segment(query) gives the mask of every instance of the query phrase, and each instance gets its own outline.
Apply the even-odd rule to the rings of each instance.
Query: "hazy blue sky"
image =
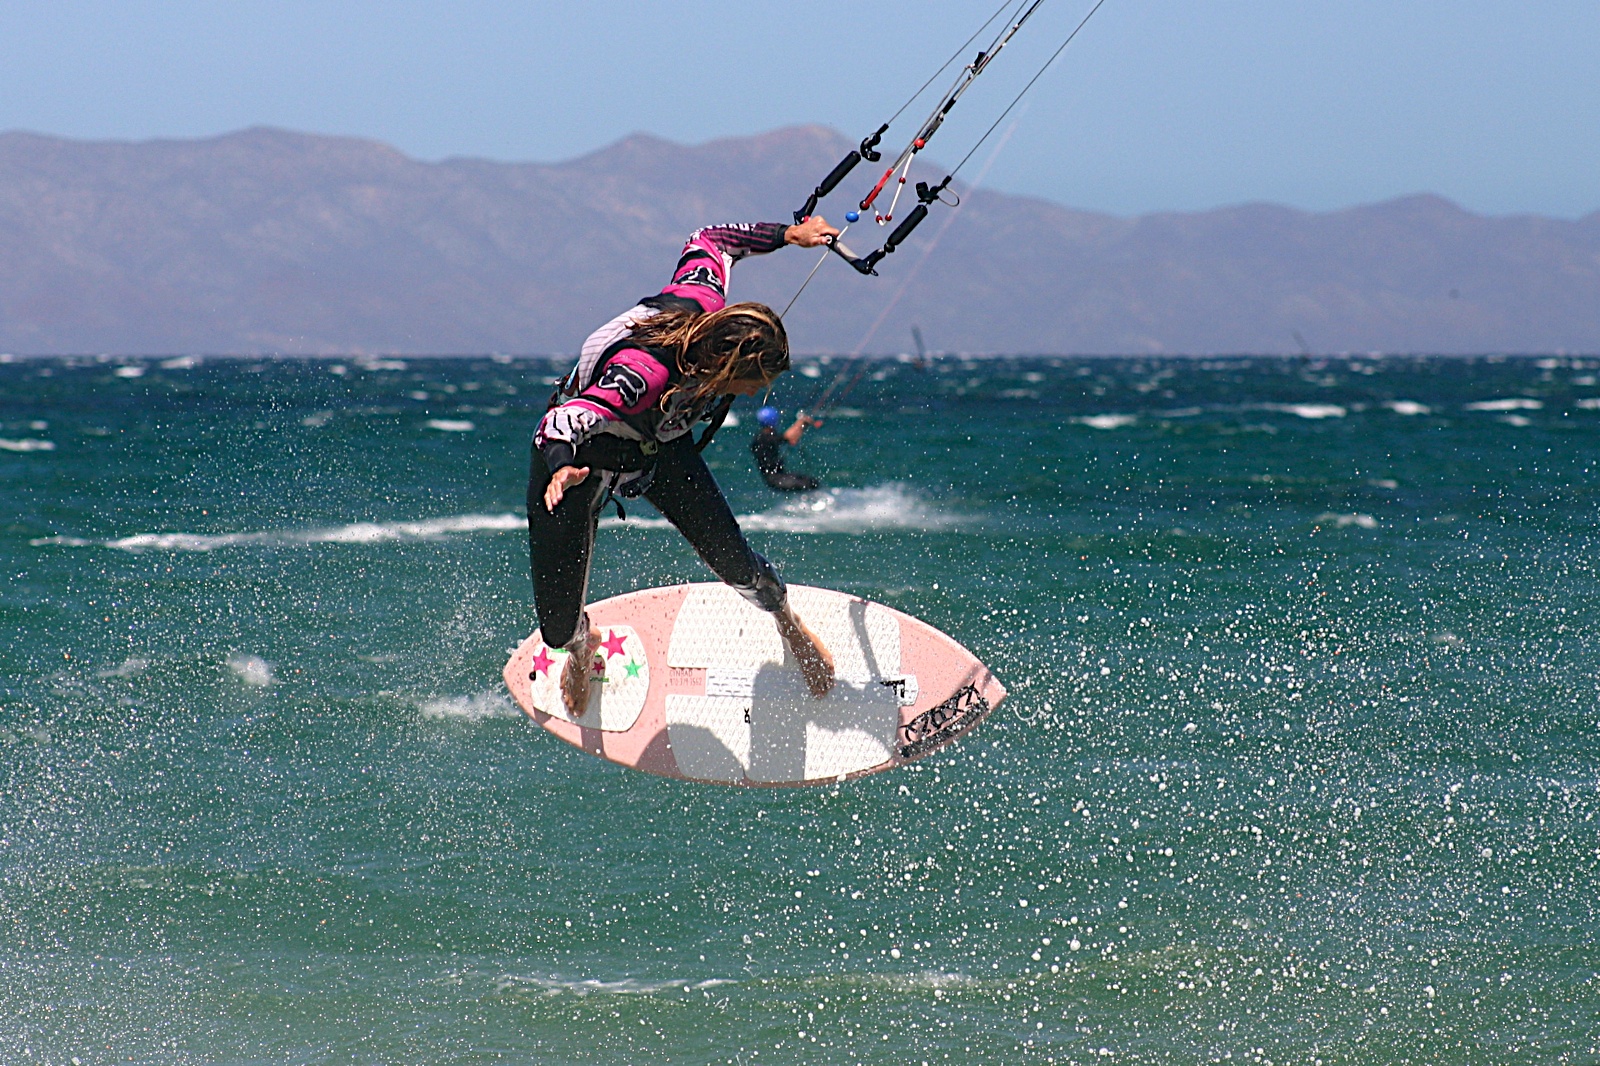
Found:
[[[504,160],[561,161],[641,130],[689,143],[815,121],[858,137],[884,118],[994,9],[996,0],[737,2],[436,2],[117,0],[0,0],[0,127],[83,138],[194,137],[260,124],[381,139],[425,160],[465,154]],[[1600,208],[1600,3],[1595,0],[1110,0],[1037,88],[988,185],[1120,214],[1266,200],[1319,209],[1434,191],[1481,212],[1580,215]],[[928,155],[952,163],[1090,6],[1093,0],[1049,0],[964,101]],[[797,193],[820,175],[795,175]]]

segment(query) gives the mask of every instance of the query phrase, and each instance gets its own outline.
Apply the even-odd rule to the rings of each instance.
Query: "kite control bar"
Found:
[[[795,211],[793,216],[797,225],[813,214],[820,200],[831,192],[851,171],[861,160],[878,161],[882,153],[876,150],[882,136],[890,127],[886,122],[874,133],[861,142],[859,148],[846,155],[814,189],[801,209]]]
[[[830,247],[862,275],[875,275],[877,264],[907,239],[913,231],[928,215],[928,205],[936,201],[943,202],[941,196],[953,178],[948,175],[936,185],[930,186],[925,182],[918,182],[915,186],[918,202],[912,210],[895,228],[880,248],[864,256],[856,257],[835,240]]]
[[[1003,0],[998,8],[886,123],[842,159],[813,190],[803,208],[793,214],[797,225],[814,212],[820,200],[837,187],[863,158],[873,162],[882,158],[876,147],[893,122],[1008,9],[1012,10],[991,43],[960,69],[955,80],[906,146],[855,209],[844,213],[847,225],[859,221],[862,213],[872,210],[878,226],[888,225],[894,218],[894,209],[906,185],[911,161],[937,132],[957,102],[1044,2],[1040,0]],[[864,275],[876,275],[876,265],[903,243],[928,215],[929,205],[936,201],[955,207],[960,201],[944,200],[942,194],[973,155],[1080,32],[1107,0],[1095,0],[1094,4],[959,163],[938,184],[915,183],[917,203],[878,250],[859,257],[840,242],[843,232],[827,241],[828,248]],[[827,257],[825,252],[785,308],[787,314]],[[886,210],[876,209],[874,203],[894,178],[895,189]]]
[[[858,206],[844,215],[847,223],[857,222],[862,212],[874,211],[875,221],[881,226],[894,221],[894,208],[907,181],[910,163],[939,129],[959,99],[1040,6],[1044,0],[1021,0],[1014,16],[1001,24],[1001,29],[991,44],[960,70],[953,85],[940,97],[938,104]],[[905,241],[928,214],[928,205],[936,201],[952,180],[953,172],[933,187],[922,181],[916,184],[918,203],[890,234],[880,248],[864,256],[856,256],[834,238],[828,247],[863,275],[874,275],[876,265]],[[841,183],[861,160],[878,161],[882,155],[876,148],[894,120],[890,119],[847,155],[815,187],[802,208],[793,213],[796,224],[813,214],[820,200]],[[1004,0],[1000,7],[934,75],[934,79],[1014,1]],[[898,172],[898,177],[888,210],[876,210],[873,205]],[[895,115],[896,119],[924,90],[920,89]]]

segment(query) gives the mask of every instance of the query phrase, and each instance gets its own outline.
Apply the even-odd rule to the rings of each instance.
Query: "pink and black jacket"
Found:
[[[750,255],[767,253],[783,247],[786,223],[745,223],[705,227],[690,235],[668,285],[658,294],[643,300],[596,330],[584,343],[578,364],[562,383],[533,438],[550,471],[591,461],[603,465],[605,454],[615,454],[616,448],[584,447],[587,442],[636,442],[652,453],[655,445],[681,437],[706,414],[705,405],[693,403],[689,388],[673,392],[664,406],[660,399],[685,378],[671,354],[629,344],[631,328],[665,309],[712,312],[725,307],[728,282],[733,264]],[[619,488],[644,474],[626,471],[607,471],[616,476]]]

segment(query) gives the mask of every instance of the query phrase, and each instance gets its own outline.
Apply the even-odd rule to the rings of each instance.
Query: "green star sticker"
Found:
[[[630,657],[630,661],[625,666],[626,677],[639,677],[642,664],[634,661]]]

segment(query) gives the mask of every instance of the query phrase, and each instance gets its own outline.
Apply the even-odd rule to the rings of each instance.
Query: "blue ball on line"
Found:
[[[851,210],[846,212],[845,218],[848,223],[854,223],[858,221],[860,216],[858,211]]]

